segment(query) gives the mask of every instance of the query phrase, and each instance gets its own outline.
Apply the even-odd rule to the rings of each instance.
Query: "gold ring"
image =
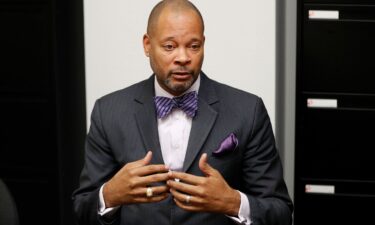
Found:
[[[146,190],[146,196],[148,197],[152,197],[153,195],[153,191],[151,187],[148,187]]]
[[[190,195],[186,195],[185,201],[187,205],[188,204],[189,204],[191,197]]]

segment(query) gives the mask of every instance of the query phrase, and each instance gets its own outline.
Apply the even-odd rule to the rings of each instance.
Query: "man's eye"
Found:
[[[200,45],[198,44],[193,44],[192,46],[191,44],[191,49],[196,50],[200,49]]]
[[[168,45],[170,44],[166,45],[163,46],[165,50],[170,51],[174,49],[174,46],[172,45]]]

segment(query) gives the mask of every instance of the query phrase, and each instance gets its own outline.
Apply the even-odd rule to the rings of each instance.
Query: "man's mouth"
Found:
[[[186,80],[191,78],[192,74],[190,71],[173,71],[172,74],[173,78],[177,80]]]
[[[179,75],[189,75],[192,73],[188,71],[173,71],[172,74]]]

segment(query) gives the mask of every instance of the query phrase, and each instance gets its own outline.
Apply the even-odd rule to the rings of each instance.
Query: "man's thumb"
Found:
[[[152,152],[150,151],[148,151],[146,155],[142,158],[136,161],[132,162],[131,162],[127,164],[122,168],[126,169],[125,168],[129,169],[141,167],[146,165],[150,163],[152,158]]]
[[[214,170],[207,162],[207,158],[208,158],[206,153],[203,153],[199,161],[199,167],[204,174],[208,176],[208,175],[212,175],[213,170]]]
[[[144,166],[150,163],[152,158],[152,152],[150,151],[148,151],[146,155],[144,155],[146,156],[136,162],[135,167]]]
[[[142,160],[142,164],[145,165],[149,164],[151,162],[152,156],[152,151],[148,151],[144,158]]]

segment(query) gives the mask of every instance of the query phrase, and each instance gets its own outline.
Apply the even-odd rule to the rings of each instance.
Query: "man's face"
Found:
[[[199,75],[203,61],[204,55],[204,38],[201,20],[195,12],[191,11],[172,12],[171,10],[165,9],[161,14],[151,34],[146,34],[143,39],[144,49],[146,54],[150,59],[151,68],[154,72],[161,87],[170,93],[176,96],[181,94],[192,86]]]

